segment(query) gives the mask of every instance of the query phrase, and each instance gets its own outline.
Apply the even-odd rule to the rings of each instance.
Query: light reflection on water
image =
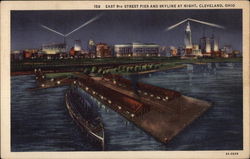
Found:
[[[115,151],[116,150],[209,150],[242,149],[242,65],[238,63],[211,63],[213,64],[195,65],[190,64],[185,68],[154,73],[143,75],[135,75],[128,77],[143,82],[179,91],[186,95],[213,102],[213,106],[203,115],[172,140],[169,144],[163,145],[131,123],[128,122],[122,117],[88,95],[82,91],[83,96],[95,106],[97,107],[104,121],[107,143],[107,150]],[[67,87],[56,88],[40,90],[30,92],[25,89],[35,86],[34,76],[18,76],[12,77],[11,84],[12,91],[11,96],[11,127],[12,143],[11,147],[12,151],[80,151],[99,150],[90,144],[85,134],[81,133],[68,114],[64,101],[64,95]]]

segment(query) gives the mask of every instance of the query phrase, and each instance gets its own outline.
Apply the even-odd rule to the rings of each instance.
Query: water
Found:
[[[243,141],[242,132],[242,64],[238,63],[212,63],[214,64],[196,65],[190,65],[186,68],[142,75],[136,75],[127,77],[162,87],[176,90],[181,92],[185,95],[212,102],[213,106],[208,111],[189,126],[166,145],[162,144],[146,133],[138,128],[110,109],[103,105],[87,94],[83,91],[85,98],[92,102],[92,104],[99,108],[99,112],[102,116],[105,127],[107,142],[106,149],[110,151],[123,150],[123,151],[130,150],[134,151],[139,150],[241,150]],[[64,94],[68,87],[55,88],[32,91],[27,91],[26,88],[35,87],[34,76],[17,76],[12,78],[11,111],[11,151],[95,151],[99,149],[90,144],[85,134],[81,132],[71,119],[65,106],[64,99]]]
[[[18,76],[12,77],[11,86],[12,91],[11,94],[11,151],[59,151],[70,150],[68,151],[77,150],[95,150],[95,147],[88,143],[88,139],[79,131],[77,127],[71,119],[69,115],[65,106],[64,98],[64,94],[66,90],[66,87],[51,89],[46,89],[35,91],[26,91],[27,88],[35,87],[34,76]]]

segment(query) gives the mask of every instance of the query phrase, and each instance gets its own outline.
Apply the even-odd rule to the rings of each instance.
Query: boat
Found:
[[[75,122],[80,128],[83,132],[87,133],[87,135],[90,140],[90,142],[98,146],[99,147],[100,146],[104,151],[105,147],[104,127],[100,116],[97,110],[95,110],[93,106],[87,101],[89,100],[84,99],[80,93],[77,89],[78,88],[70,88],[65,95],[65,98],[66,106],[68,110],[69,114]]]

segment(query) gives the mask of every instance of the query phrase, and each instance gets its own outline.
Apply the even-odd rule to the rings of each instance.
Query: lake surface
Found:
[[[162,144],[131,123],[125,120],[124,118],[82,91],[83,96],[93,104],[97,108],[103,119],[107,141],[106,150],[112,151],[141,150],[238,150],[242,149],[243,140],[242,99],[242,63],[211,63],[213,64],[195,65],[188,64],[187,68],[178,69],[141,75],[128,76],[128,78],[162,87],[179,91],[185,95],[212,102],[213,106],[199,118],[196,120],[166,145]],[[68,87],[53,88],[34,91],[28,91],[25,89],[37,86],[33,75],[28,76],[16,76],[11,78],[11,151],[88,151],[95,151],[100,149],[91,144],[85,134],[83,134],[70,117],[65,106],[64,95]]]

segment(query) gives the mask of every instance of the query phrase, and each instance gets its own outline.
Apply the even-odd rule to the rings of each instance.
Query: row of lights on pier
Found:
[[[112,104],[112,101],[107,99],[107,98],[101,95],[98,96],[103,100],[108,100],[106,101],[110,104]],[[122,107],[121,106],[117,106],[119,110],[122,110]],[[89,87],[86,86],[85,89],[87,92],[89,89]],[[132,113],[130,116],[133,118],[136,116]],[[98,94],[94,91],[92,91],[92,94],[95,94],[93,95]],[[130,114],[130,112],[128,111],[125,112],[128,114]],[[80,83],[79,81],[79,85],[83,85]]]
[[[167,101],[169,99],[167,95],[165,98],[162,98],[160,96],[156,96],[156,99],[161,100],[162,99],[163,101]],[[147,96],[148,94],[149,93],[145,92],[144,93],[140,90],[137,91],[140,93],[142,93]],[[150,94],[150,97],[154,97],[154,94]]]
[[[166,98],[162,98],[163,101],[167,101],[168,100],[168,96],[164,97]],[[162,97],[156,96],[156,99],[160,100],[161,98]],[[113,80],[113,84],[117,84],[116,80]],[[146,92],[144,92],[144,95],[148,95],[148,93]],[[152,94],[150,94],[150,97],[154,97],[154,95]],[[137,91],[140,93],[142,93],[142,91],[140,90]],[[119,84],[117,85],[121,86],[123,85]]]
[[[39,69],[34,69],[35,74],[38,70],[39,73],[41,71],[40,67]]]

